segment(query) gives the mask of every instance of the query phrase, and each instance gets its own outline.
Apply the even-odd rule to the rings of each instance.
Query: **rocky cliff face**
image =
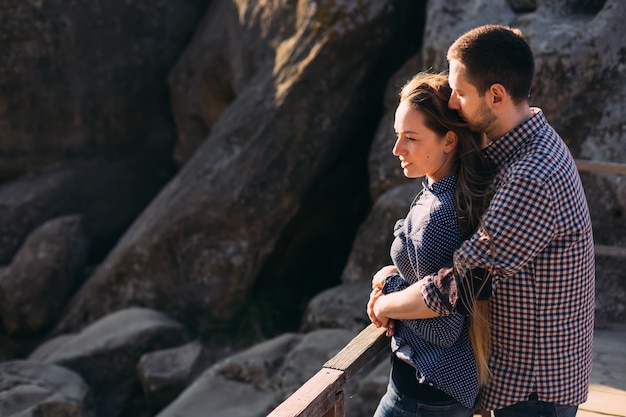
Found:
[[[195,415],[208,408],[224,414],[263,415],[311,375],[367,323],[365,308],[371,274],[387,262],[393,222],[404,214],[417,188],[403,177],[391,152],[394,139],[392,120],[399,88],[415,71],[446,69],[445,50],[461,32],[483,23],[504,23],[521,28],[536,54],[537,72],[532,98],[565,139],[576,158],[621,163],[625,162],[626,8],[620,1],[553,0],[548,2],[504,0],[418,2],[403,0],[348,2],[222,0],[65,2],[4,0],[0,10],[0,98],[0,360],[0,410],[6,415],[52,415],[59,402],[74,415]],[[582,173],[597,244],[626,247],[624,175]],[[626,289],[621,257],[597,256],[597,313],[602,319],[625,320]],[[351,416],[369,415],[384,388],[386,368],[383,364],[348,389],[357,395],[348,410]],[[59,378],[71,380],[74,388],[60,388]],[[39,400],[23,403],[24,392]]]

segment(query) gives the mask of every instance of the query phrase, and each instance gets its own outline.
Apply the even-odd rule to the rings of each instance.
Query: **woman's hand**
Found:
[[[395,321],[383,315],[380,310],[375,308],[376,303],[382,295],[382,290],[385,280],[389,275],[398,274],[399,272],[395,265],[388,265],[381,268],[372,278],[372,290],[367,307],[367,313],[372,323],[377,327],[384,327],[387,329],[386,336],[393,336],[395,328]]]
[[[374,312],[374,306],[377,300],[383,295],[381,288],[375,288],[371,291],[367,307],[367,312],[368,316],[373,324],[377,327],[382,327],[384,323],[378,318]]]
[[[383,267],[373,276],[372,281],[372,288],[375,289],[377,288],[382,289],[386,277],[395,274],[399,274],[398,268],[394,265],[388,265]]]
[[[383,315],[380,309],[376,308],[377,301],[384,296],[381,288],[374,288],[371,292],[367,307],[367,313],[372,323],[377,327],[384,327],[387,329],[386,336],[393,336],[395,329],[395,321]]]

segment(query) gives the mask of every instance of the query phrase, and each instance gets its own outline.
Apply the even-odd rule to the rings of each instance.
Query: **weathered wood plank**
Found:
[[[620,247],[616,247],[603,245],[599,245],[595,244],[595,252],[596,256],[620,257],[626,258],[626,248]]]
[[[349,379],[366,364],[385,348],[389,346],[389,340],[385,335],[385,328],[377,328],[371,324],[363,330],[332,358],[324,364],[324,367],[334,369],[345,371],[346,375],[346,379]]]
[[[595,413],[605,416],[613,416],[626,417],[626,391],[602,385],[593,384],[590,387],[589,399],[578,407],[580,411]],[[582,415],[580,412],[576,415]]]
[[[586,160],[576,159],[575,163],[579,171],[583,171],[597,173],[626,174],[626,164],[615,163],[609,162],[602,162]]]
[[[312,377],[287,399],[273,410],[267,417],[315,417],[324,416],[330,409],[334,407],[337,400],[343,398],[341,390],[346,381],[343,371],[324,368]]]
[[[333,417],[345,417],[345,395],[343,391],[341,391],[338,396],[336,403],[335,401],[334,412]]]
[[[604,414],[600,414],[595,412],[583,410],[579,409],[576,414],[576,417],[611,417],[613,416],[608,416]]]

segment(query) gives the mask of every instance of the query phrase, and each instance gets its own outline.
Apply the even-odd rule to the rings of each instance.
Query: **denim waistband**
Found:
[[[416,378],[416,369],[412,366],[398,358],[392,354],[392,364],[391,379],[399,392],[412,398],[418,400],[426,400],[430,402],[443,402],[456,401],[453,397],[449,395],[437,388],[426,384],[419,383]]]

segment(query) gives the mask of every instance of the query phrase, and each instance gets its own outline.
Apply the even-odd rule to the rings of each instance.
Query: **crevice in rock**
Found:
[[[288,331],[298,331],[304,311],[310,299],[323,290],[338,285],[359,226],[366,217],[372,204],[369,194],[367,159],[377,126],[383,115],[384,92],[387,80],[408,58],[416,53],[421,46],[425,17],[425,5],[415,4],[412,11],[396,18],[399,29],[393,36],[374,70],[365,81],[362,90],[368,92],[357,98],[351,97],[349,116],[353,121],[351,130],[344,133],[350,137],[332,164],[314,183],[302,200],[299,212],[282,233],[271,255],[258,275],[247,306],[238,324],[240,333],[258,341]]]

